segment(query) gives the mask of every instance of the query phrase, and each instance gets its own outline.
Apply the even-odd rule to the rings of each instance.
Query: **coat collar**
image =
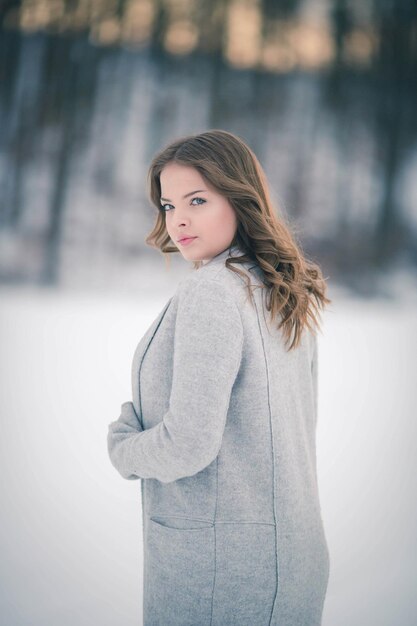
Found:
[[[208,261],[201,266],[206,267],[207,265],[211,265],[224,264],[225,260],[230,257],[245,255],[245,251],[237,245],[233,245],[235,246],[230,247],[213,257]],[[249,270],[257,267],[257,263],[248,261],[243,264]]]
[[[234,256],[239,256],[245,253],[239,247],[235,245],[236,246],[229,247],[222,252],[216,255],[203,264],[203,266],[215,264],[219,263],[223,263],[225,259]]]
[[[164,306],[140,340],[135,350],[132,362],[131,370],[132,402],[136,412],[141,422],[142,413],[140,395],[140,381],[139,376],[144,356],[159,326],[173,299],[173,295]]]

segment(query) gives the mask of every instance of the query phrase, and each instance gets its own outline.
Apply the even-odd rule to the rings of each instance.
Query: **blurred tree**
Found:
[[[344,65],[345,57],[345,49],[347,37],[351,32],[355,25],[351,3],[349,0],[334,0],[330,10],[333,28],[335,47],[334,67],[338,73]]]
[[[403,221],[398,209],[396,187],[397,176],[409,155],[409,150],[415,147],[417,131],[417,35],[417,3],[406,0],[373,0],[372,9],[378,44],[371,74],[374,107],[371,119],[375,127],[375,134],[377,141],[377,152],[383,185],[375,239],[375,257],[378,264],[382,266],[388,263],[391,256],[404,246],[409,235],[409,229]]]

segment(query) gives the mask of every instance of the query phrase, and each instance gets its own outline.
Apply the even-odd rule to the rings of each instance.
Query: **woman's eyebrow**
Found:
[[[204,192],[207,190],[195,190],[197,191],[190,192],[184,195],[183,197],[184,199],[191,195],[192,195],[199,192]],[[171,200],[166,198],[160,197],[161,201],[164,201],[171,202]]]

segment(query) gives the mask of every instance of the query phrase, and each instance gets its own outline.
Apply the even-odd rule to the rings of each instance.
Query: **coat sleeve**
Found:
[[[108,447],[111,460],[123,477],[153,478],[165,483],[196,474],[210,464],[218,455],[221,445],[231,393],[241,363],[243,340],[243,328],[240,313],[232,296],[223,284],[213,279],[207,279],[186,286],[179,297],[175,328],[172,383],[168,409],[158,424],[151,428],[136,432],[140,426],[138,420],[114,422],[109,425]],[[155,377],[163,376],[163,372],[155,371]],[[127,417],[133,408],[125,407]]]

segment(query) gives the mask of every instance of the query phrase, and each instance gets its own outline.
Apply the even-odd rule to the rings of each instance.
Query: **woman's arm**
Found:
[[[133,407],[125,406],[125,417],[109,425],[108,444],[109,454],[113,464],[123,477],[154,478],[166,483],[188,476],[192,476],[206,467],[216,458],[221,445],[231,393],[241,362],[243,339],[242,321],[235,301],[224,285],[214,279],[208,279],[188,284],[179,297],[175,329],[172,385],[168,410],[156,426],[137,432],[139,427],[132,413]],[[155,370],[155,377],[162,377],[165,373]]]

